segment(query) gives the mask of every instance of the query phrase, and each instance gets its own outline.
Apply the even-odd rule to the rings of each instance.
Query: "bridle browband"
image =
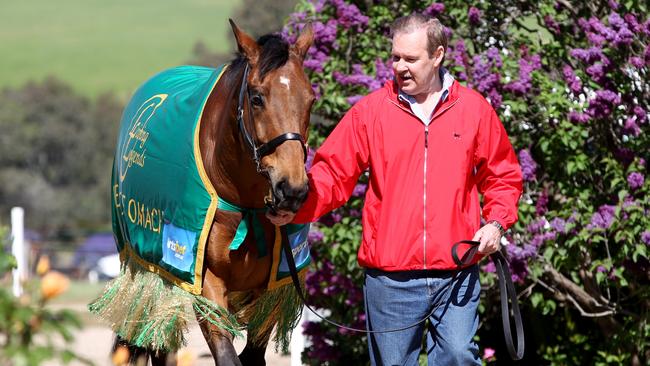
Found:
[[[249,120],[254,132],[254,123],[253,116],[250,93],[248,86],[249,63],[247,61],[246,64],[239,92],[237,114],[237,120],[240,132],[242,134],[245,143],[251,151],[253,160],[255,163],[257,172],[262,174],[264,170],[261,167],[261,159],[265,156],[273,152],[278,146],[287,141],[292,140],[299,140],[303,149],[305,163],[307,158],[307,149],[304,138],[301,134],[293,132],[288,132],[280,135],[261,145],[257,146],[253,135],[249,133],[244,122],[244,96],[246,96],[248,109]]]

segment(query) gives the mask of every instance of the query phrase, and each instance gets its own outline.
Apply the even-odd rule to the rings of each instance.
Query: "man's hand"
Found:
[[[295,218],[295,213],[288,211],[279,210],[276,215],[273,215],[269,210],[266,214],[266,216],[274,225],[278,226],[282,226],[287,224],[293,221],[294,216]]]
[[[479,229],[474,236],[472,240],[475,241],[480,241],[480,244],[478,250],[479,253],[487,255],[491,254],[497,251],[501,248],[501,234],[499,228],[492,224],[488,223]]]

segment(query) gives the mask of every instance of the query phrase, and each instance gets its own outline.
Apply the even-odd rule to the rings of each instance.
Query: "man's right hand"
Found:
[[[280,210],[274,215],[269,210],[266,214],[266,216],[274,225],[278,226],[282,226],[287,224],[293,221],[294,216],[295,218],[295,213],[294,213],[290,211],[284,211]]]

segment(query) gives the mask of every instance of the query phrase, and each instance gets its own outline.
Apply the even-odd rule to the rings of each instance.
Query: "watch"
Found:
[[[496,220],[492,220],[487,223],[487,224],[491,224],[499,229],[501,236],[503,236],[505,232],[505,230],[501,224]]]

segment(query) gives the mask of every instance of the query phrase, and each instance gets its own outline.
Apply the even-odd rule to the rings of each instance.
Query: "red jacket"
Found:
[[[471,239],[480,226],[480,208],[479,192],[483,194],[483,215],[486,221],[496,220],[506,229],[517,220],[517,205],[522,189],[522,176],[518,162],[505,130],[492,107],[480,94],[454,81],[445,100],[436,107],[431,123],[427,126],[412,113],[408,105],[398,100],[396,87],[391,80],[383,87],[360,100],[346,114],[316,153],[309,175],[309,192],[307,200],[295,217],[294,222],[310,222],[345,203],[349,199],[361,173],[370,168],[370,178],[362,215],[363,236],[357,259],[361,266],[389,271],[457,268],[451,257],[451,244],[463,239]]]

